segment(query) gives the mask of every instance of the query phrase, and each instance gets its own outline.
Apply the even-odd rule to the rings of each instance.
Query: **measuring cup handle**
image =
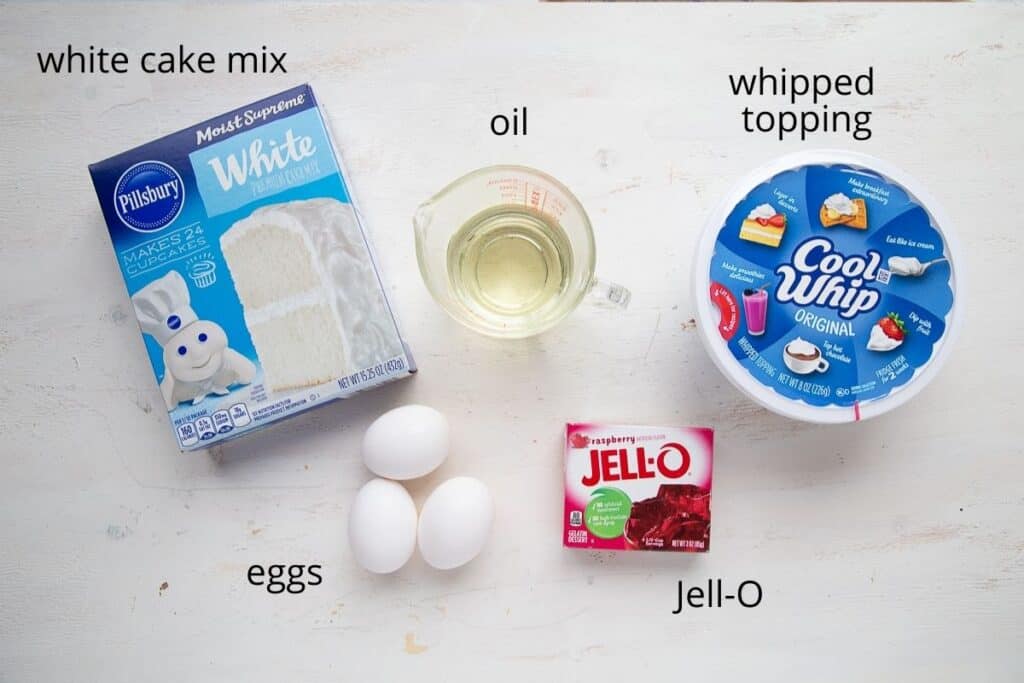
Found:
[[[590,287],[589,294],[591,300],[601,304],[622,309],[627,308],[631,300],[631,292],[621,285],[595,278],[592,282]]]

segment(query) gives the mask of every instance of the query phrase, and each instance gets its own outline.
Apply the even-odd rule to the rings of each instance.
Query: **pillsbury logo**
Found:
[[[869,249],[866,255],[847,256],[835,250],[834,244],[828,238],[816,237],[802,242],[793,252],[791,263],[779,265],[774,272],[782,278],[775,291],[775,298],[782,303],[791,302],[799,306],[815,305],[835,309],[843,319],[851,319],[876,307],[879,303],[880,293],[866,284],[876,280],[881,261],[881,255],[878,251]]]
[[[121,175],[114,189],[114,205],[116,213],[121,222],[133,230],[144,233],[155,232],[162,229],[175,220],[182,209],[184,198],[184,184],[181,177],[174,168],[162,162],[156,161],[144,161],[131,166]]]

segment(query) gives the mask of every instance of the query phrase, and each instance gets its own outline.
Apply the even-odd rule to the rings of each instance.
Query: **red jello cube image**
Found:
[[[624,530],[625,539],[631,548],[649,550],[685,550],[705,551],[709,549],[710,515],[710,493],[701,488],[693,485],[664,484],[660,486],[656,497],[634,502]]]

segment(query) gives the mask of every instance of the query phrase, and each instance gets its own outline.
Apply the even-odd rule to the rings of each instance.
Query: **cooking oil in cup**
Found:
[[[584,299],[625,309],[631,299],[628,289],[594,277],[596,258],[593,228],[579,200],[559,181],[535,169],[516,165],[499,165],[475,170],[457,179],[416,208],[413,218],[417,260],[423,280],[434,299],[458,322],[487,336],[510,339],[527,338],[549,329],[569,315]]]
[[[558,223],[543,213],[521,205],[499,205],[475,215],[459,228],[449,242],[447,260],[451,290],[462,303],[481,317],[504,327],[528,327],[532,321],[541,326],[550,313],[558,309],[572,273],[572,253],[568,237]]]

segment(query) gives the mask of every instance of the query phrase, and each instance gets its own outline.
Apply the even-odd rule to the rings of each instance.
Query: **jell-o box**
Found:
[[[710,509],[713,451],[713,429],[697,427],[664,427],[569,423],[566,428],[565,453],[565,485],[563,543],[565,547],[601,550],[648,550],[706,552],[710,544]]]

